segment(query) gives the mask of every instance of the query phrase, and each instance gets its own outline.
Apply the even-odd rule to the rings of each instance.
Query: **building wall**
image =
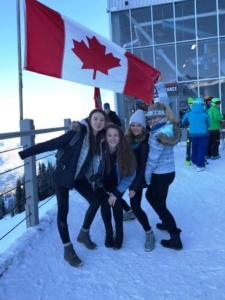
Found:
[[[169,89],[170,104],[177,118],[180,119],[188,107],[187,102],[188,97],[196,97],[210,95],[221,98],[222,102],[222,112],[225,113],[225,0],[199,0],[195,1],[191,0],[172,1],[168,0],[132,0],[128,1],[114,0],[108,0],[108,8],[111,30],[111,40],[156,68],[163,74],[163,81],[169,86],[176,86],[176,89]],[[120,117],[124,121],[124,125],[127,126],[132,110],[144,105],[140,99],[135,99],[129,96],[123,95],[116,95],[117,106]]]
[[[123,10],[129,8],[131,9],[141,7],[153,5],[159,5],[161,4],[173,2],[173,0],[127,0],[129,1],[123,0],[108,0],[108,8],[107,10],[112,12],[113,11]],[[183,1],[185,0],[176,0],[176,2]]]

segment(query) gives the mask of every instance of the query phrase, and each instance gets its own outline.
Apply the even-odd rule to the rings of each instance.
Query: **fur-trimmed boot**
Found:
[[[180,234],[181,230],[179,229],[178,228],[176,233],[170,233],[171,238],[168,240],[161,240],[161,244],[163,247],[170,248],[176,250],[181,250],[183,247],[180,237]]]
[[[112,227],[107,227],[109,228],[106,228],[105,244],[105,247],[110,248],[114,247],[113,246],[113,231]]]
[[[123,228],[119,229],[116,229],[116,233],[115,238],[113,244],[113,249],[118,250],[122,247],[123,241]]]

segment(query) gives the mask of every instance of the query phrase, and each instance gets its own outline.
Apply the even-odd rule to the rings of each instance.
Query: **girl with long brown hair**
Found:
[[[101,208],[101,212],[106,231],[105,246],[109,248],[119,249],[122,247],[123,239],[123,212],[121,198],[123,194],[131,184],[136,174],[136,161],[133,152],[122,131],[116,124],[111,124],[106,127],[105,156],[105,166],[102,173],[102,179],[105,187],[96,192],[98,196],[102,201]],[[113,235],[113,229],[111,217],[111,208],[113,213],[115,225],[115,238]]]
[[[35,145],[18,153],[23,160],[27,157],[46,152],[56,150],[60,148],[64,148],[63,154],[57,162],[53,175],[53,180],[55,184],[55,188],[58,207],[57,222],[59,234],[64,247],[64,258],[71,266],[76,267],[80,266],[82,263],[81,259],[77,256],[70,238],[68,229],[67,218],[69,210],[69,191],[74,188],[83,195],[85,199],[89,202],[89,206],[86,212],[82,228],[78,237],[78,241],[84,244],[89,249],[96,249],[96,244],[90,240],[89,230],[98,209],[100,205],[100,201],[96,202],[90,199],[84,194],[81,192],[85,191],[85,186],[90,184],[86,181],[85,175],[90,169],[94,161],[98,162],[97,158],[100,157],[102,150],[102,144],[105,131],[104,130],[105,126],[108,121],[108,118],[104,111],[100,109],[93,109],[90,113],[88,117],[80,122],[79,130],[70,130],[66,133],[56,138]],[[72,138],[74,141],[73,145],[70,145]],[[97,162],[95,166],[97,169]]]

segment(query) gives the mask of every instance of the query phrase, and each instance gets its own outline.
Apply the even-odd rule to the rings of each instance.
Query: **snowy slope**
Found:
[[[70,203],[69,224],[72,241],[78,254],[83,261],[83,266],[77,269],[69,266],[63,259],[63,248],[56,227],[56,204],[44,215],[39,226],[29,229],[18,238],[10,247],[0,254],[0,270],[9,265],[0,279],[0,300],[7,300],[75,300],[85,300],[89,299],[98,300],[151,300],[220,300],[225,299],[225,252],[224,239],[225,225],[224,192],[225,150],[219,150],[222,158],[216,161],[210,161],[205,172],[196,172],[195,166],[185,167],[185,147],[183,143],[175,147],[176,167],[176,178],[169,191],[168,206],[173,213],[178,225],[183,230],[181,235],[184,247],[183,251],[177,251],[163,248],[160,244],[161,238],[168,238],[168,233],[156,229],[155,225],[159,220],[143,196],[143,207],[147,213],[155,233],[156,241],[156,247],[153,251],[148,253],[144,251],[144,232],[137,220],[124,222],[125,235],[123,247],[120,251],[104,248],[104,229],[99,211],[91,229],[91,236],[98,246],[97,250],[92,251],[85,248],[77,242],[76,238],[81,227],[87,203],[76,191],[71,191]],[[0,228],[9,228],[3,218],[0,222]],[[3,238],[0,242],[0,248],[5,242]]]

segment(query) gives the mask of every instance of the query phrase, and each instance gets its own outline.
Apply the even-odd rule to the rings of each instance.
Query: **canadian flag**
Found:
[[[99,108],[102,109],[102,105],[101,96],[100,89],[97,87],[95,87],[94,90],[94,96],[95,104],[95,108]]]
[[[25,0],[26,40],[26,47],[25,64],[24,69],[42,74],[75,82],[91,86],[95,86],[112,91],[129,95],[144,100],[147,104],[151,104],[153,98],[154,84],[161,73],[137,57],[126,51],[114,43],[55,11],[35,0]]]

